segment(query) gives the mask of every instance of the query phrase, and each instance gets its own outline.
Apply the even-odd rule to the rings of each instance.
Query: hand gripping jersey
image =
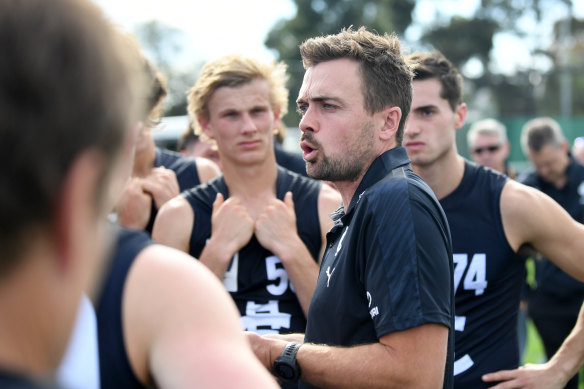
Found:
[[[101,388],[145,388],[135,375],[131,367],[125,348],[122,320],[122,299],[125,282],[129,271],[137,255],[152,242],[144,231],[120,229],[112,263],[104,283],[101,295],[96,305],[99,349]]]
[[[453,338],[454,315],[452,254],[449,227],[445,216],[431,189],[411,170],[405,149],[401,147],[387,151],[374,161],[357,189],[345,214],[342,207],[332,216],[336,224],[327,235],[327,247],[321,266],[316,288],[309,310],[305,341],[311,343],[342,346],[376,343],[383,335],[431,323],[441,324],[449,329],[449,347],[445,369],[444,388],[452,388]],[[313,386],[301,381],[299,387],[308,388]]]
[[[201,183],[197,168],[196,159],[191,157],[187,157],[175,152],[157,147],[154,167],[160,167],[162,166],[175,172],[179,186],[180,192],[196,186]],[[158,211],[153,200],[151,211],[151,217],[145,229],[147,231],[151,234],[155,218]]]
[[[223,284],[234,300],[240,312],[242,325],[246,330],[261,333],[288,333],[305,331],[306,320],[291,283],[280,259],[266,249],[262,247],[254,236],[232,259],[224,277]],[[276,193],[278,199],[283,200],[285,193],[291,190],[294,200],[298,234],[315,260],[317,262],[322,240],[318,215],[318,198],[321,182],[304,177],[278,166]],[[211,223],[212,205],[218,193],[222,193],[227,200],[229,193],[223,175],[207,183],[182,193],[193,209],[195,216],[193,230],[190,240],[190,254],[198,258],[211,234]]]
[[[519,363],[517,331],[517,318],[521,290],[525,274],[524,259],[516,254],[509,245],[502,224],[500,206],[501,191],[509,178],[490,169],[466,161],[463,178],[456,190],[440,201],[448,219],[452,237],[453,247],[456,317],[454,379],[454,388],[485,388],[493,385],[482,382],[481,377],[484,373],[516,368]]]

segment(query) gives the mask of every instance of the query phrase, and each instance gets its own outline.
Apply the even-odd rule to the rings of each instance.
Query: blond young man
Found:
[[[153,238],[159,242],[179,249],[196,257],[221,279],[239,307],[243,328],[263,333],[283,333],[303,331],[306,323],[306,315],[318,273],[318,261],[325,245],[325,235],[332,225],[329,215],[340,204],[340,196],[334,189],[315,180],[300,176],[278,166],[275,159],[273,134],[286,111],[288,92],[285,86],[285,67],[282,63],[263,62],[247,57],[232,54],[207,63],[189,94],[189,114],[196,125],[195,131],[216,142],[224,174],[206,184],[190,190],[172,200],[161,209],[154,226]]]

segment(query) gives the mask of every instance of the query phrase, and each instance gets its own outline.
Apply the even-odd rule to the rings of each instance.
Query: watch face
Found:
[[[281,378],[285,380],[291,380],[295,378],[295,374],[294,369],[290,366],[282,364],[278,364],[276,367],[277,375]]]

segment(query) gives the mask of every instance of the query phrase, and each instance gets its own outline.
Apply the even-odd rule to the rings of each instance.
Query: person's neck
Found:
[[[464,173],[465,164],[464,159],[455,152],[450,152],[430,165],[417,165],[412,163],[412,169],[428,184],[435,194],[438,199],[442,199],[454,191],[461,183]]]
[[[22,263],[3,280],[0,289],[0,309],[2,316],[0,323],[0,369],[38,379],[51,379],[66,345],[59,349],[55,345],[60,337],[55,332],[56,326],[63,327],[63,318],[59,309],[53,303],[55,299],[46,276],[39,273],[49,271],[42,261],[49,262],[51,258],[43,258],[38,257],[23,259]],[[68,333],[71,327],[58,329]]]
[[[147,143],[145,148],[141,150],[136,152],[133,166],[132,177],[145,177],[149,175],[151,171],[154,166],[156,157],[156,151],[154,142],[152,141]]]
[[[230,196],[238,196],[247,207],[250,213],[255,217],[267,200],[276,196],[277,166],[274,158],[273,160],[267,160],[259,164],[244,166],[227,163],[223,163],[223,174]]]
[[[356,181],[338,181],[333,183],[341,195],[344,212],[346,212],[354,195],[362,180],[364,175],[363,175]]]

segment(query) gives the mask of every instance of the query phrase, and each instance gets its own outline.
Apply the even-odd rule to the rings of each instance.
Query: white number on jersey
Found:
[[[478,254],[474,254],[470,262],[470,266],[468,263],[468,254],[454,254],[453,257],[455,267],[454,272],[455,293],[457,291],[466,269],[466,275],[464,278],[463,286],[465,290],[474,290],[475,295],[482,295],[487,286],[488,283],[486,279],[486,254],[482,253]]]
[[[291,314],[279,311],[279,305],[277,300],[271,300],[266,304],[258,304],[252,301],[248,301],[246,307],[246,315],[241,317],[241,323],[244,329],[245,330],[255,332],[259,334],[278,333],[281,328],[290,329]]]
[[[239,253],[237,252],[232,259],[228,268],[224,275],[223,280],[223,284],[228,292],[238,292],[238,275]]]
[[[272,281],[276,281],[276,284],[271,284],[266,287],[267,291],[271,294],[277,296],[284,294],[289,286],[293,292],[294,290],[293,285],[289,280],[288,275],[279,258],[275,256],[271,256],[266,258],[266,266],[267,278]]]

